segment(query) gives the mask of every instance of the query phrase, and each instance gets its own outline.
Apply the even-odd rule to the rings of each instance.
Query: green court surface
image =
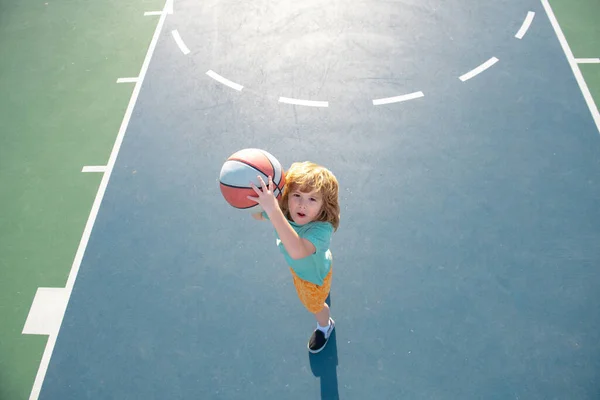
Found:
[[[1,2],[0,8],[0,83],[3,93],[0,103],[1,136],[0,141],[0,265],[2,277],[0,286],[0,399],[28,399],[47,337],[21,334],[33,298],[38,287],[64,287],[87,218],[101,178],[101,174],[81,172],[83,166],[106,164],[133,88],[132,84],[116,84],[117,78],[137,75],[157,20],[155,16],[144,17],[143,12],[159,7],[159,1],[131,1],[83,2],[51,1]]]
[[[157,22],[158,16],[144,16],[144,12],[160,10],[165,2],[153,0],[81,2],[43,1],[0,2],[0,85],[3,89],[0,110],[0,274],[0,400],[28,399],[47,339],[45,336],[25,335],[21,333],[33,299],[38,287],[64,287],[68,274],[101,179],[101,173],[82,173],[82,167],[106,164],[132,92],[133,84],[115,82],[120,77],[134,77],[138,74]],[[600,2],[593,0],[580,1],[552,0],[551,4],[575,58],[600,58]],[[578,64],[596,104],[600,104],[600,64]]]

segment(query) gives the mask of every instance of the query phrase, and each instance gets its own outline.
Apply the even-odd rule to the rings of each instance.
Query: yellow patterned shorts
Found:
[[[332,271],[332,267],[331,267],[321,286],[318,285],[299,278],[294,271],[290,268],[292,274],[295,287],[299,298],[303,305],[312,313],[318,313],[323,309],[323,305],[329,294],[331,286]]]

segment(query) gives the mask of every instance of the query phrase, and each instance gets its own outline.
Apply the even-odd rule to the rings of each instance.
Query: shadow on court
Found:
[[[325,399],[330,400],[339,399],[337,372],[338,358],[337,353],[336,330],[334,329],[325,348],[320,353],[316,354],[309,353],[309,358],[311,370],[314,376],[320,378],[320,383],[321,399]],[[325,302],[330,306],[331,306],[330,294]]]

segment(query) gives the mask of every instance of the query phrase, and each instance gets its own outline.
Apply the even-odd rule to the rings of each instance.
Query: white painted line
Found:
[[[56,336],[63,318],[66,307],[68,302],[69,296],[67,289],[63,288],[48,288],[40,287],[37,290],[23,329],[22,334],[43,335],[47,335]]]
[[[102,172],[102,173],[106,172],[107,167],[105,166],[84,166],[81,172]]]
[[[206,72],[206,74],[217,81],[227,86],[236,90],[241,91],[243,88],[243,86],[227,79],[211,70],[210,70]]]
[[[188,47],[186,46],[177,30],[173,30],[171,33],[177,44],[182,52],[187,55],[190,51]]]
[[[126,78],[119,78],[117,79],[117,83],[136,83],[138,79],[137,77],[128,77]]]
[[[158,16],[162,14],[162,11],[149,11],[144,13],[144,16]]]
[[[575,59],[576,63],[581,64],[585,64],[600,63],[600,58],[577,58],[579,59]]]
[[[307,106],[318,107],[328,107],[328,102],[326,101],[315,101],[296,99],[292,98],[280,97],[279,102],[288,104],[297,105]]]
[[[490,58],[490,59],[474,69],[463,75],[458,78],[463,82],[470,79],[484,71],[489,68],[497,62],[500,61],[495,57]]]
[[[561,29],[550,5],[547,0],[541,0],[545,10],[555,31],[555,32],[576,79],[582,92],[597,128],[600,134],[600,114],[592,96],[580,70],[575,59],[566,39]]]
[[[515,36],[516,38],[521,39],[523,38],[530,26],[534,18],[535,14],[535,12],[529,11],[521,27]]]
[[[174,0],[167,0],[166,2],[165,11],[168,14],[173,14],[173,6]]]
[[[134,88],[107,164],[107,169],[102,178],[76,253],[72,265],[65,288],[69,299],[92,231],[92,230],[116,160],[142,85],[166,18],[167,14],[163,12],[158,22],[139,74],[139,79]],[[39,396],[56,342],[59,333],[54,335],[50,335],[47,341],[29,398],[31,400],[37,400]]]
[[[419,98],[424,97],[424,93],[421,91],[417,92],[415,92],[405,95],[393,97],[377,99],[374,99],[373,102],[374,105],[381,105],[393,103],[402,102]]]

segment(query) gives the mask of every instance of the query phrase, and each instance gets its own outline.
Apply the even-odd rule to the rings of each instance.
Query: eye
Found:
[[[311,201],[313,202],[318,201],[316,199],[311,197],[310,200]]]
[[[293,193],[292,196],[295,197],[299,197],[301,196],[297,193]]]

